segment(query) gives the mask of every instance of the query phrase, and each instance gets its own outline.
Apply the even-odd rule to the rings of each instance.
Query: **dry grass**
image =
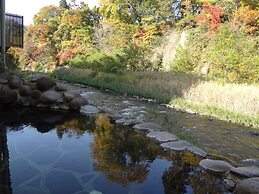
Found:
[[[184,91],[183,98],[188,101],[194,103],[206,105],[213,106],[228,110],[233,112],[237,112],[249,115],[258,116],[259,114],[259,88],[255,86],[230,84],[226,84],[224,85],[213,82],[203,82],[189,89]]]
[[[90,70],[69,68],[71,69],[65,69],[56,77],[68,79],[69,76],[71,81],[76,81],[80,80],[88,84],[99,87],[113,89],[119,92],[126,92],[130,94],[141,95],[147,97],[154,98],[162,102],[169,103],[172,99],[179,98],[198,105],[207,105],[213,107],[215,107],[232,112],[258,117],[259,109],[259,87],[250,85],[220,84],[210,81],[205,81],[203,78],[191,75],[159,72],[126,72],[122,74],[97,73]]]

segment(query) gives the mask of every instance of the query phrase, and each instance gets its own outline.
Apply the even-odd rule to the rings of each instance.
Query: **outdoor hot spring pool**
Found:
[[[148,138],[143,134],[134,131],[129,128],[122,128],[112,125],[106,115],[99,115],[95,117],[83,116],[79,114],[69,114],[65,113],[49,112],[27,109],[19,110],[7,110],[0,113],[0,193],[5,194],[93,194],[155,194],[166,193],[170,194],[185,193],[228,193],[221,179],[207,173],[197,165],[201,159],[188,152],[177,152],[170,154],[163,151],[158,144]]]

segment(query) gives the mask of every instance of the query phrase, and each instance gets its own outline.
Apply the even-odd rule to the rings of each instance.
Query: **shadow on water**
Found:
[[[208,174],[197,166],[201,159],[188,152],[175,152],[171,154],[165,153],[157,143],[147,138],[145,135],[132,130],[115,126],[109,122],[109,118],[105,115],[99,115],[96,117],[88,117],[75,113],[51,112],[27,109],[19,110],[7,110],[0,113],[0,123],[1,127],[0,136],[0,193],[9,194],[39,194],[43,193],[64,194],[68,193],[83,194],[95,191],[114,194],[119,193],[137,194],[142,193],[165,193],[169,194],[178,193],[225,193],[226,189],[220,178]]]

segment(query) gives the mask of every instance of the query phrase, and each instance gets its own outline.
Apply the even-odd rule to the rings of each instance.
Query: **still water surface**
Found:
[[[106,194],[160,194],[195,193],[199,194],[212,193],[228,193],[221,179],[205,172],[197,165],[201,159],[188,152],[177,152],[170,154],[163,151],[159,145],[149,139],[143,134],[138,133],[128,128],[120,128],[110,123],[107,115],[99,115],[95,117],[82,116],[78,114],[71,114],[41,111],[28,109],[23,109],[19,110],[9,110],[1,111],[0,116],[0,194],[98,194],[102,193]]]

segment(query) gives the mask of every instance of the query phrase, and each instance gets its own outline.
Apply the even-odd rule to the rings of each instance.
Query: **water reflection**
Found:
[[[104,193],[157,193],[155,194],[164,193],[168,194],[179,193],[224,193],[226,190],[221,180],[216,177],[210,175],[200,169],[197,165],[201,159],[188,152],[178,152],[171,154],[165,153],[156,142],[150,140],[144,135],[128,129],[115,126],[111,124],[107,115],[100,115],[95,118],[82,116],[79,114],[70,114],[59,112],[50,112],[27,109],[20,110],[11,110],[0,113],[0,124],[1,128],[0,139],[0,193],[8,194],[33,193],[51,193],[55,194],[78,193],[89,193],[95,189]],[[25,170],[28,176],[23,175]]]
[[[0,123],[0,193],[8,194],[12,194],[11,183],[10,179],[9,160],[9,153],[7,144],[7,140],[6,129]]]
[[[95,138],[94,136],[95,143],[91,145],[93,157],[96,161],[94,164],[94,169],[103,173],[107,175],[107,177],[110,181],[119,183],[125,186],[133,182],[141,183],[145,181],[145,180],[148,175],[150,165],[157,157],[163,153],[159,145],[152,141],[148,139],[142,134],[129,130],[121,128],[115,127],[111,124],[110,125],[109,119],[104,115],[102,115],[97,118],[97,127],[95,131]]]
[[[162,177],[163,183],[165,190],[165,194],[186,193],[214,193],[212,194],[224,193],[225,188],[220,179],[208,174],[203,170],[201,168],[197,167],[201,159],[198,157],[188,152],[177,152],[172,154],[171,160],[173,161],[173,165],[169,169],[165,171]]]

